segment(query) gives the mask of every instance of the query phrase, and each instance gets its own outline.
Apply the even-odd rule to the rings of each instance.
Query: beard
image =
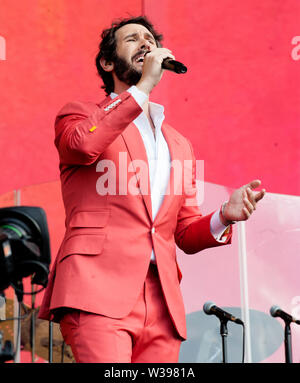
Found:
[[[137,70],[130,64],[125,60],[117,55],[115,60],[114,63],[114,70],[116,75],[119,80],[125,83],[129,86],[136,85],[139,81],[141,78],[142,74],[142,70],[140,71]]]

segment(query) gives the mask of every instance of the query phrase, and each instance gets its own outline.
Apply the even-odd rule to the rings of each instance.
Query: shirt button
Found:
[[[151,232],[153,235],[155,232],[155,227],[152,227]]]

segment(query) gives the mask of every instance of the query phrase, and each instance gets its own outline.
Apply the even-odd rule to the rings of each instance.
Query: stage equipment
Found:
[[[162,68],[165,69],[172,71],[179,74],[183,74],[187,72],[187,67],[180,62],[167,58],[163,60],[162,64]]]
[[[47,286],[48,280],[49,268],[51,260],[48,228],[47,223],[46,215],[43,209],[39,207],[23,206],[17,206],[15,207],[8,207],[0,209],[0,292],[3,293],[10,285],[14,288],[19,305],[19,315],[15,318],[8,318],[4,320],[18,320],[18,331],[17,338],[20,342],[20,320],[30,314],[25,311],[25,315],[21,317],[20,310],[24,294],[33,296],[41,291]],[[31,275],[31,284],[43,286],[39,290],[28,292],[24,292],[23,283],[22,279]],[[0,348],[0,362],[5,362],[11,353],[12,346],[5,341],[5,346]]]
[[[280,307],[276,305],[274,305],[270,308],[270,312],[271,316],[275,317],[279,317],[284,320],[285,324],[284,336],[285,352],[285,362],[288,363],[292,363],[292,349],[291,334],[291,330],[290,325],[292,322],[297,324],[299,325],[300,324],[300,320],[298,320],[294,318],[289,314],[280,309]]]
[[[11,285],[14,287],[23,278],[33,274],[32,284],[36,284],[41,285],[45,288],[48,282],[49,266],[51,261],[48,229],[46,215],[43,209],[39,207],[19,206],[15,207],[9,207],[0,209],[0,291],[2,291]],[[17,295],[23,293],[16,290]]]
[[[0,331],[0,362],[3,362],[11,360],[14,358],[14,354],[12,344],[10,341],[5,341],[5,343],[3,346],[3,333],[4,332]]]
[[[222,339],[222,363],[228,363],[227,342],[227,334],[228,336],[227,322],[230,321],[239,324],[243,326],[243,348],[242,363],[244,362],[245,346],[245,339],[244,324],[242,320],[233,316],[233,315],[216,306],[214,302],[208,301],[203,306],[203,311],[208,315],[215,315],[219,318],[220,322],[220,332]]]

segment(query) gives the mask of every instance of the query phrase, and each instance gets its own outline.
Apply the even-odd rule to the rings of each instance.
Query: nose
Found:
[[[143,38],[142,37],[140,44],[140,49],[147,50],[147,51],[150,50],[151,46],[148,40],[147,40]]]

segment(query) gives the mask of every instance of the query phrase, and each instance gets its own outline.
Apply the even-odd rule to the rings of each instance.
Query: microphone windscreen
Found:
[[[211,301],[206,302],[203,306],[203,310],[206,314],[211,315],[212,313],[210,311],[213,306],[215,306],[215,303]]]
[[[270,308],[270,312],[271,316],[275,317],[276,315],[277,317],[277,310],[281,309],[280,308],[279,306],[275,305],[274,305]]]

